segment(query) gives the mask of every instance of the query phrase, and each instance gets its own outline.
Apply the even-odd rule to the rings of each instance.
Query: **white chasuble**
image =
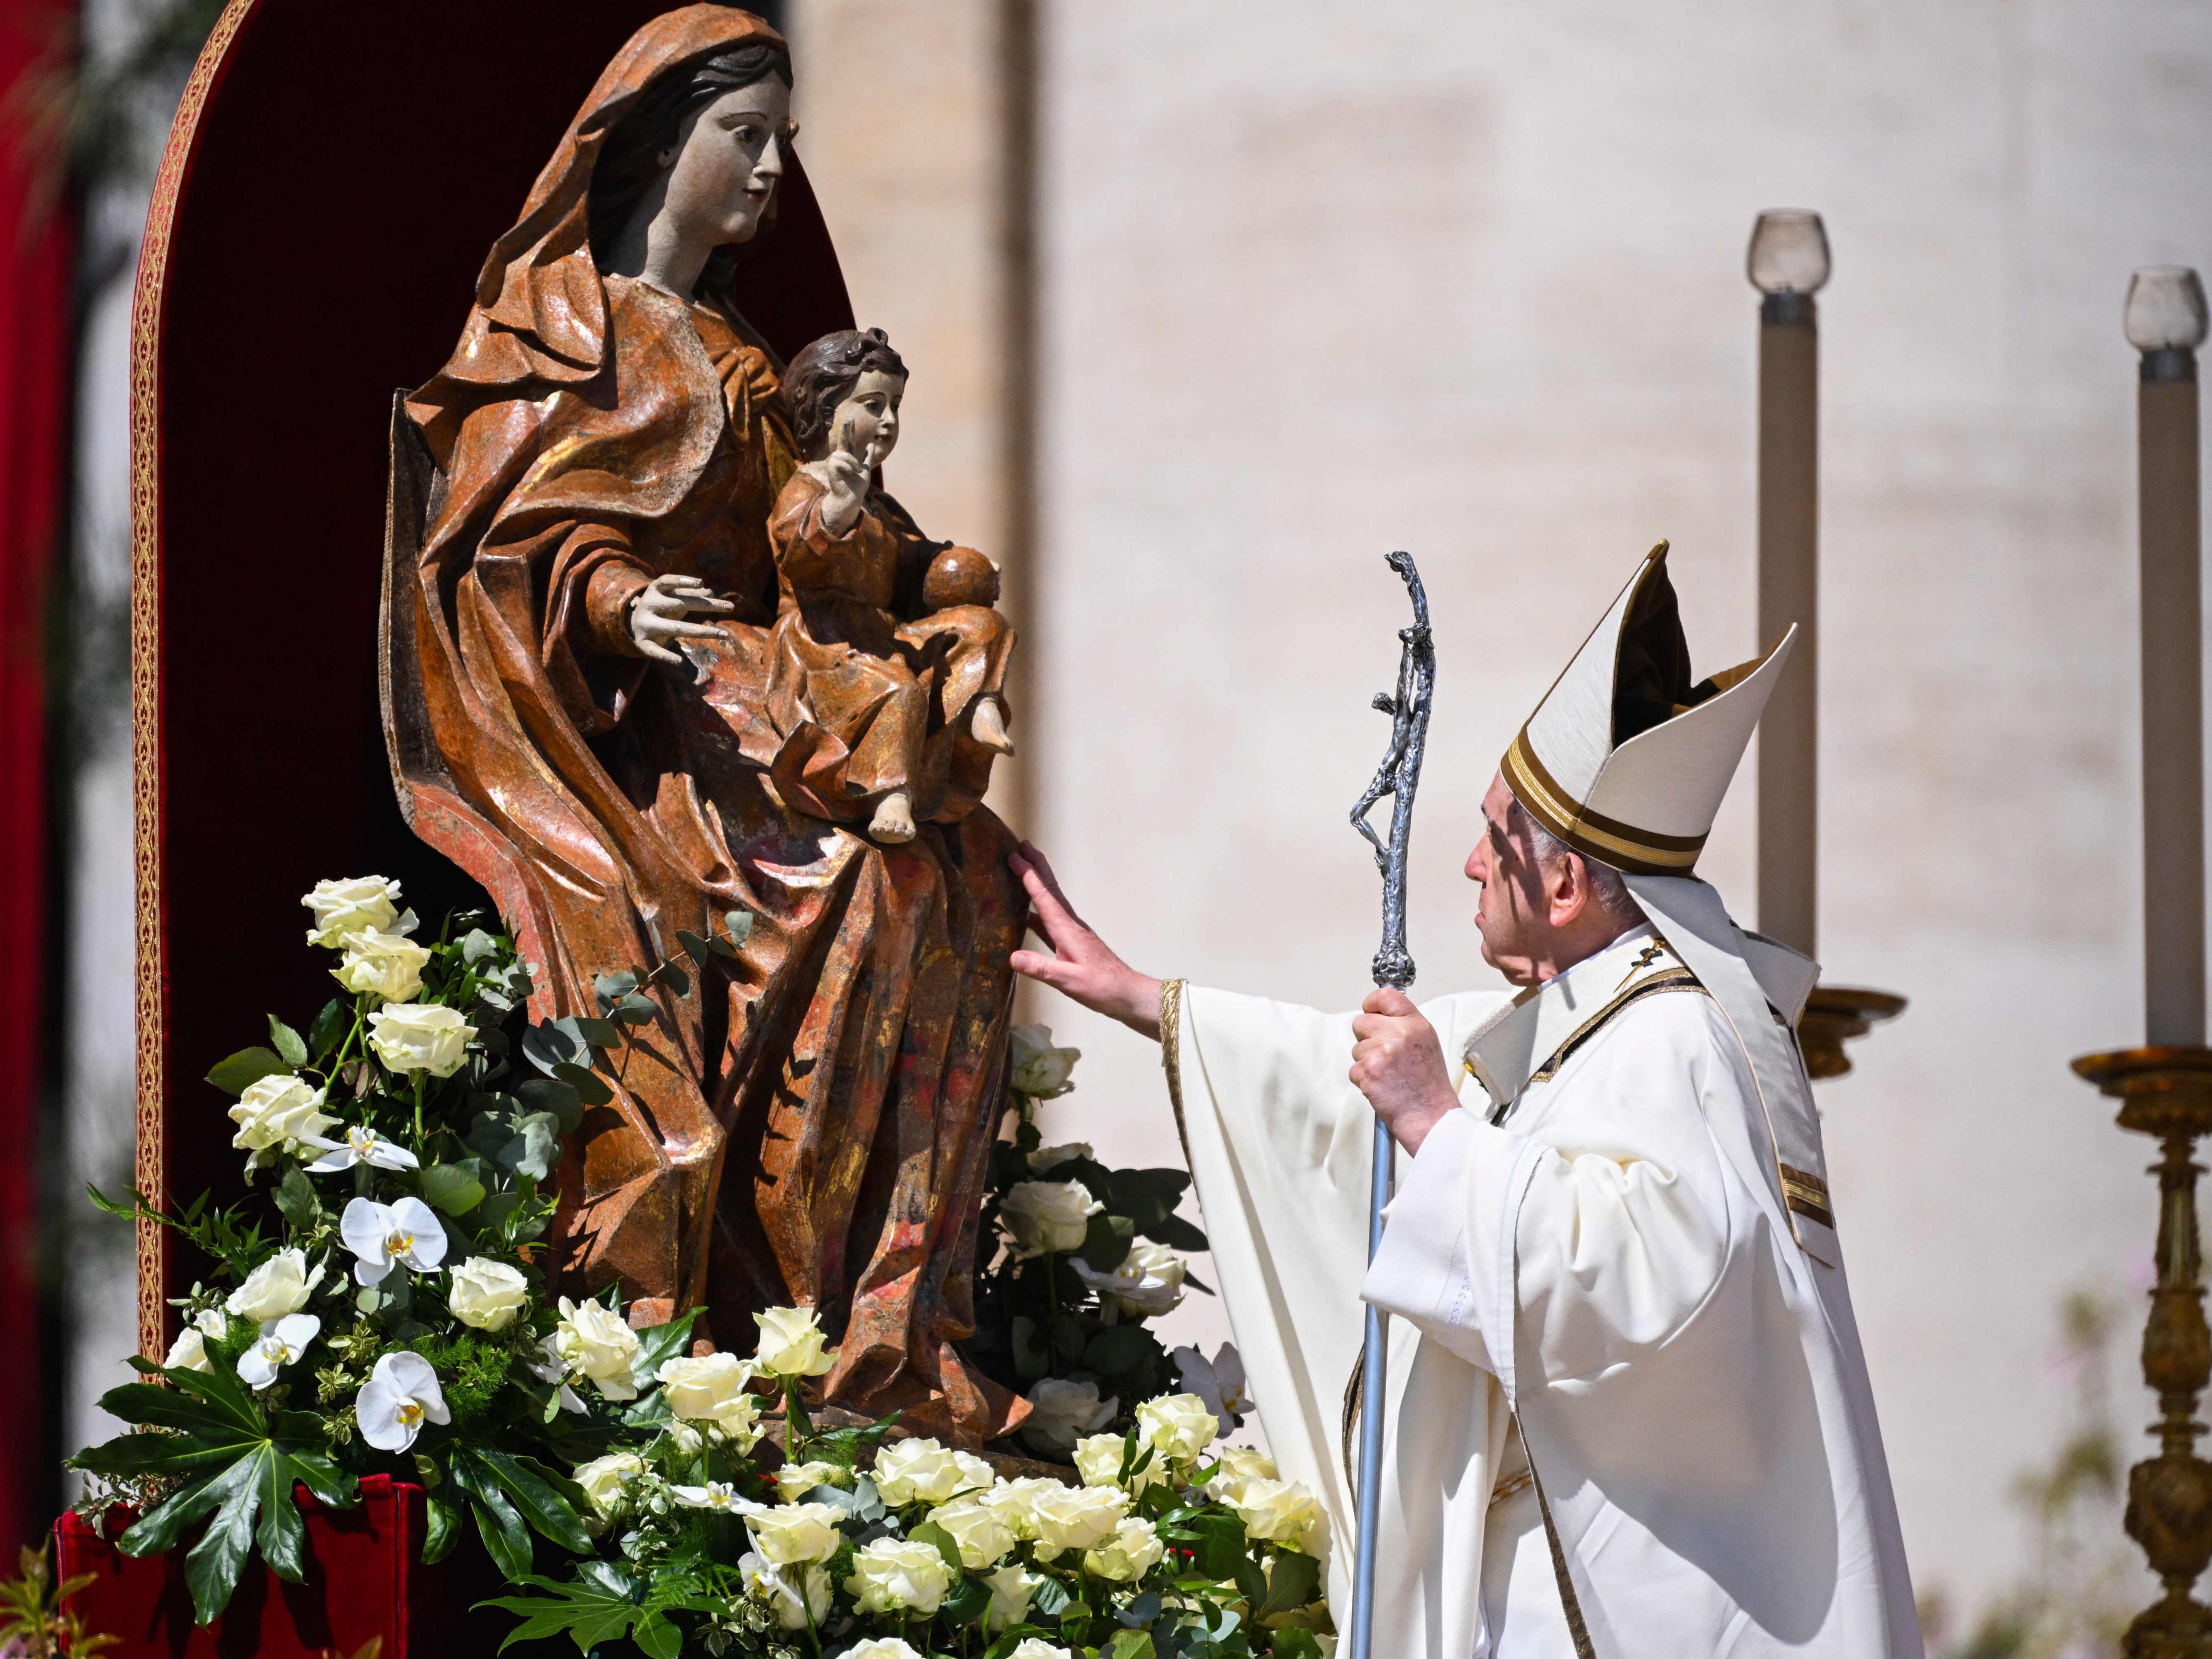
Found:
[[[1595,1659],[1800,1654],[1847,1659],[1919,1659],[1921,1645],[1887,1471],[1824,1188],[1801,1243],[1753,1069],[1729,1010],[1650,928],[1640,928],[1532,993],[1447,997],[1423,1006],[1462,1075],[1462,1103],[1398,1168],[1397,1194],[1371,1273],[1365,1261],[1372,1114],[1348,1081],[1352,1019],[1192,987],[1162,1035],[1221,1289],[1269,1443],[1283,1473],[1317,1492],[1329,1519],[1331,1604],[1348,1618],[1354,1511],[1346,1454],[1346,1388],[1358,1363],[1365,1297],[1393,1316],[1376,1590],[1376,1659],[1573,1659],[1577,1620]],[[1819,1188],[1801,1123],[1793,1174]],[[1759,981],[1795,1012],[1787,973]]]

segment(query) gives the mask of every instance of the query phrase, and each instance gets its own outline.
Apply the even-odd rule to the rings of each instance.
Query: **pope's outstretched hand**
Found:
[[[1401,990],[1382,986],[1369,994],[1352,1025],[1356,1042],[1349,1076],[1402,1147],[1414,1154],[1438,1120],[1458,1105],[1437,1031]]]
[[[1009,958],[1013,970],[1053,988],[1088,1009],[1109,1016],[1147,1036],[1158,1039],[1161,981],[1131,969],[1073,911],[1060,890],[1048,861],[1033,845],[1024,841],[1007,861],[1030,896],[1033,911],[1031,925],[1050,947],[1050,954],[1018,949]]]

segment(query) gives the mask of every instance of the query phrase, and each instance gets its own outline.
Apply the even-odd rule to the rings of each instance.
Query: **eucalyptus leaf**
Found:
[[[521,1118],[514,1125],[514,1133],[495,1153],[493,1159],[500,1167],[537,1182],[545,1181],[559,1149],[558,1121],[549,1113],[535,1113]]]
[[[708,940],[698,934],[685,930],[678,929],[676,936],[686,953],[690,955],[695,963],[702,969],[707,966],[711,952]]]
[[[580,1036],[557,1024],[532,1024],[526,1031],[522,1043],[524,1056],[541,1071],[556,1075],[560,1064],[576,1064],[589,1060],[589,1049]]]
[[[748,941],[757,919],[751,914],[734,909],[725,914],[723,919],[731,943],[741,946]]]
[[[688,974],[673,960],[664,963],[649,975],[650,981],[664,983],[672,987],[679,996],[688,995],[690,988],[690,981]]]
[[[650,1023],[658,1017],[659,1008],[649,998],[633,993],[623,997],[612,1009],[612,1018],[623,1024],[636,1024]]]
[[[613,1091],[605,1081],[586,1066],[563,1061],[553,1066],[554,1075],[574,1089],[586,1105],[606,1105],[614,1099]]]
[[[574,1134],[582,1123],[583,1099],[572,1085],[552,1078],[527,1079],[515,1085],[515,1092],[524,1105],[532,1111],[549,1114],[555,1119],[558,1133],[564,1137]]]
[[[465,963],[471,966],[497,953],[500,942],[493,936],[481,929],[471,928],[459,942],[461,956]]]
[[[572,1016],[556,1022],[558,1027],[571,1031],[583,1042],[596,1049],[605,1050],[619,1047],[623,1040],[619,1028],[611,1021],[582,1016]]]
[[[637,974],[629,970],[623,970],[617,973],[599,975],[594,981],[595,995],[602,1012],[609,1011],[626,995],[635,991],[639,982]]]

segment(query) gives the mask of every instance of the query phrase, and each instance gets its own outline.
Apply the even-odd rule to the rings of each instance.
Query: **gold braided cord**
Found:
[[[1186,981],[1179,977],[1162,982],[1158,1012],[1159,1044],[1173,1114],[1187,1168],[1192,1167],[1182,1090],[1179,1049],[1182,997]]]
[[[137,1082],[135,1176],[138,1189],[157,1206],[167,1202],[165,1131],[161,848],[159,426],[159,376],[161,313],[174,213],[198,125],[214,79],[254,0],[231,0],[217,20],[183,90],[169,139],[153,188],[133,297],[131,354],[131,675],[136,938]],[[166,1252],[159,1224],[141,1219],[137,1229],[138,1338],[142,1354],[158,1362],[167,1350]]]

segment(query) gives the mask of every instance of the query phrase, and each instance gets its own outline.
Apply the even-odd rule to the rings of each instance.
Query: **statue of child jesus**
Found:
[[[889,844],[912,840],[920,817],[956,817],[971,805],[993,757],[1012,753],[1002,687],[1015,635],[993,605],[998,595],[997,568],[974,550],[921,542],[895,502],[872,492],[875,471],[896,445],[907,371],[881,330],[837,331],[811,343],[793,358],[784,380],[800,451],[807,458],[779,493],[769,522],[781,593],[767,714],[782,744],[772,772],[789,805],[840,821],[866,821],[871,838]],[[930,558],[915,606],[908,573],[924,555]],[[961,765],[963,745],[982,750]]]

